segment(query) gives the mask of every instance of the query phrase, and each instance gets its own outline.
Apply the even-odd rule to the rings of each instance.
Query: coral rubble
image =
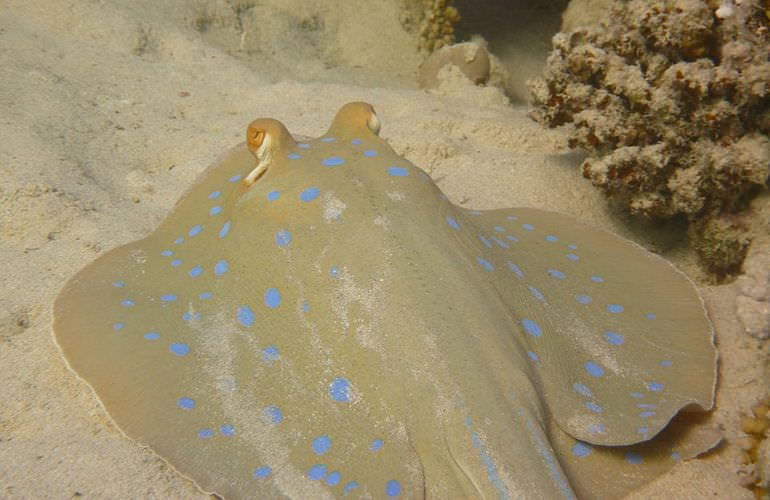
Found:
[[[739,214],[759,191],[766,189],[770,166],[770,4],[764,0],[615,0],[606,23],[556,35],[543,76],[528,82],[532,98],[531,117],[550,127],[571,123],[570,146],[584,148],[589,155],[582,165],[583,174],[612,197],[625,201],[631,212],[654,217],[670,217],[684,214],[691,222],[690,236],[704,266],[717,280],[738,272],[749,244]]]

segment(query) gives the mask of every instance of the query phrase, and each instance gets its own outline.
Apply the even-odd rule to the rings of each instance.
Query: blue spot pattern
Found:
[[[315,454],[322,455],[328,452],[331,447],[331,440],[328,436],[324,435],[318,437],[313,440],[312,444],[312,448]]]
[[[277,232],[275,236],[275,241],[279,247],[285,247],[291,243],[292,239],[291,233],[287,229],[282,229]]]
[[[266,466],[261,466],[263,467],[256,468],[254,472],[254,477],[260,479],[264,479],[270,476],[272,470],[270,467]]]
[[[327,167],[333,167],[338,166],[345,163],[345,161],[343,158],[336,156],[330,156],[332,157],[325,158],[322,162],[323,165]]]
[[[311,187],[304,190],[300,195],[300,199],[305,202],[309,202],[317,198],[320,193],[320,189],[316,187]]]
[[[280,305],[281,301],[281,295],[279,291],[275,288],[269,288],[265,293],[264,300],[265,304],[268,308],[275,309]]]
[[[237,319],[244,327],[249,327],[253,325],[255,321],[255,315],[251,308],[247,306],[240,306],[237,312]]]
[[[350,402],[350,383],[346,378],[338,377],[332,381],[329,388],[329,392],[331,397],[334,401],[343,402]]]
[[[217,277],[220,277],[227,273],[229,269],[229,265],[227,261],[223,259],[224,260],[219,260],[216,264],[214,268],[214,272]]]
[[[388,168],[388,174],[391,176],[401,177],[408,176],[409,172],[406,168],[393,166]]]
[[[308,470],[307,477],[311,480],[319,480],[323,479],[326,474],[326,466],[322,464],[317,464],[313,466]]]

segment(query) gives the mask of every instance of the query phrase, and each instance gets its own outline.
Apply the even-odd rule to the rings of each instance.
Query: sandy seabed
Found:
[[[306,41],[283,34],[298,1],[264,2],[278,13],[262,22],[266,33],[236,37],[216,6],[170,2],[161,8],[149,2],[33,1],[5,1],[0,10],[0,266],[3,279],[0,300],[0,498],[207,498],[149,450],[124,437],[110,420],[87,385],[68,370],[51,336],[51,303],[68,277],[106,250],[149,234],[203,169],[221,153],[242,140],[245,125],[258,116],[277,117],[296,135],[320,136],[340,105],[357,99],[373,103],[383,124],[382,134],[397,151],[428,172],[454,203],[480,209],[527,205],[564,212],[627,237],[663,254],[695,279],[701,278],[684,241],[670,230],[651,227],[612,210],[603,196],[579,175],[580,153],[568,151],[565,138],[559,131],[545,131],[526,117],[526,105],[507,102],[498,90],[454,82],[433,93],[414,88],[414,71],[419,60],[406,33],[399,35],[395,4],[367,1],[368,22],[344,22],[361,16],[353,9],[323,7],[323,2],[307,1],[304,7],[319,13],[323,29],[306,30]],[[720,383],[712,425],[724,431],[725,443],[704,457],[682,463],[633,498],[753,498],[738,482],[740,419],[765,392],[765,345],[744,334],[734,311],[737,285],[700,286],[716,328],[720,360]],[[352,50],[362,34],[374,30],[394,32]],[[527,53],[527,47],[509,47],[508,54]],[[398,64],[387,58],[388,51],[401,54]],[[227,43],[243,48],[238,55],[226,49]],[[200,28],[208,22],[212,27],[204,37]]]

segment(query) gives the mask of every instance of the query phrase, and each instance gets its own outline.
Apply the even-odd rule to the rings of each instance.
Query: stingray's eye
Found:
[[[254,152],[263,144],[265,136],[266,135],[264,130],[249,128],[247,140],[249,149]]]

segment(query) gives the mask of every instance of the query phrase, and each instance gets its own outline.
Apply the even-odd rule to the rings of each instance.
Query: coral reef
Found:
[[[455,43],[454,26],[461,19],[458,9],[452,5],[452,0],[402,0],[402,7],[401,24],[409,31],[416,31],[419,36],[419,48],[429,53],[447,45]]]
[[[740,444],[743,450],[742,466],[740,471],[743,485],[747,488],[751,489],[757,498],[766,498],[770,489],[770,440],[768,440],[768,430],[770,430],[770,400],[766,398],[752,407],[752,415],[744,417],[741,424],[741,430],[747,435]]]
[[[739,214],[756,194],[766,188],[770,167],[770,25],[766,0],[615,0],[606,23],[556,35],[543,76],[528,82],[532,98],[531,117],[550,128],[570,123],[570,146],[584,148],[589,155],[582,165],[583,175],[614,198],[624,201],[632,213],[656,217],[686,216],[692,224],[689,233],[703,265],[718,281],[739,271],[748,246]]]

